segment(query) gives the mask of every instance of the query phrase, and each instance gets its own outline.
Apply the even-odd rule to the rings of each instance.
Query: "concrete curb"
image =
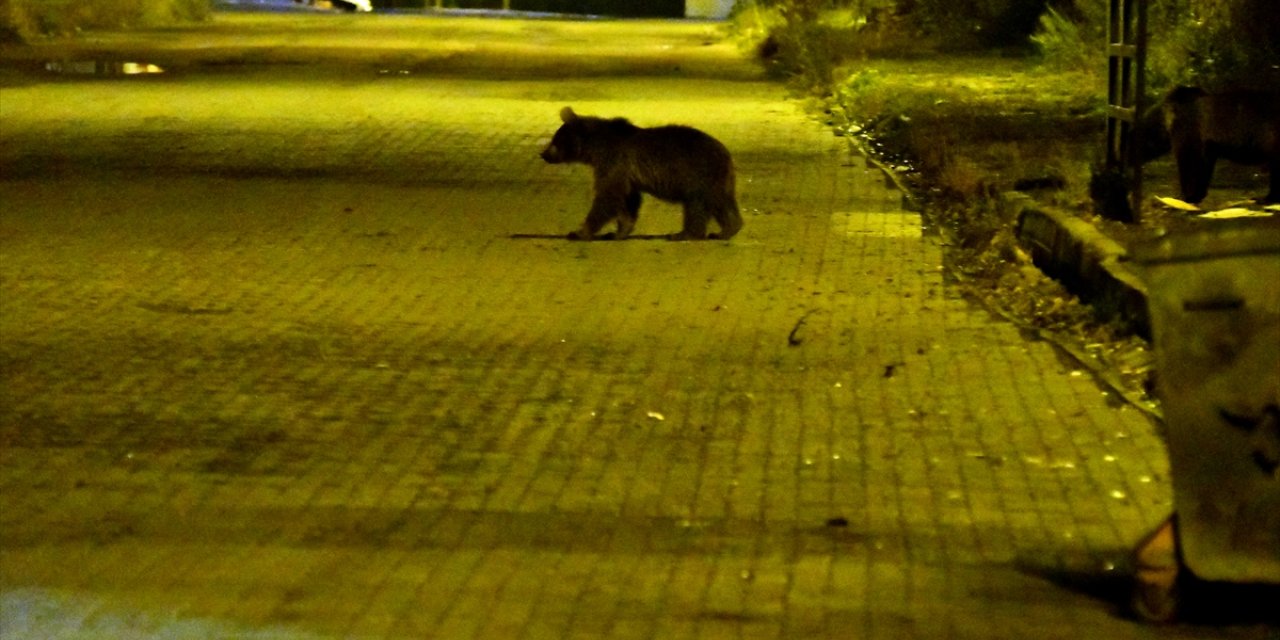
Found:
[[[1015,222],[1015,235],[1020,246],[1030,254],[1035,265],[1050,277],[1062,283],[1070,291],[1089,304],[1100,319],[1119,322],[1129,331],[1150,341],[1151,335],[1147,306],[1147,287],[1136,272],[1126,266],[1128,255],[1124,247],[1086,222],[1072,215],[1048,208],[1022,192],[1004,192],[998,195],[1000,204]],[[876,159],[869,149],[848,138],[850,152],[862,155],[870,166],[878,167],[903,194],[903,208],[917,212],[923,208],[903,178],[890,167]]]
[[[1101,319],[1120,322],[1128,330],[1149,340],[1151,335],[1147,307],[1147,287],[1139,276],[1125,264],[1127,253],[1123,246],[1075,216],[1048,208],[1024,194],[1015,192],[1001,194],[1001,200],[1015,219],[1015,234],[1020,245],[1030,254],[1035,265],[1090,305]]]

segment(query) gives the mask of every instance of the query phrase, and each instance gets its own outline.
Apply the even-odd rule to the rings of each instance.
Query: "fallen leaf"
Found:
[[[1179,210],[1186,211],[1197,211],[1201,210],[1197,206],[1178,199],[1168,197],[1156,196],[1155,200],[1168,207]]]
[[[1209,219],[1227,219],[1253,217],[1271,217],[1273,213],[1265,211],[1260,211],[1236,207],[1238,208],[1229,208],[1210,212],[1199,215],[1198,218]]]

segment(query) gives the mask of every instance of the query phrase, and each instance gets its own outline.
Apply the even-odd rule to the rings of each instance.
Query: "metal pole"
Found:
[[[1146,109],[1145,76],[1147,41],[1147,18],[1148,0],[1133,0],[1136,4],[1136,14],[1133,29],[1133,40],[1135,48],[1133,56],[1133,91],[1134,125],[1131,130],[1128,161],[1132,170],[1132,207],[1135,223],[1141,219],[1144,202],[1143,197],[1143,176],[1142,139],[1145,134],[1141,125]]]
[[[1147,0],[1110,0],[1109,9],[1107,53],[1108,57],[1108,88],[1106,169],[1123,176],[1129,188],[1132,222],[1140,219],[1143,202],[1142,193],[1141,123],[1145,105],[1145,76]]]

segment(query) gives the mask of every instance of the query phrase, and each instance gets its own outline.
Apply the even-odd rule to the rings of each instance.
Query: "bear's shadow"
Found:
[[[567,234],[547,234],[525,233],[514,233],[509,236],[512,239],[542,239],[563,240],[575,242],[580,241],[570,239]],[[633,234],[623,240],[669,240],[671,236],[666,234]],[[616,235],[612,232],[598,235],[591,241],[617,241]]]

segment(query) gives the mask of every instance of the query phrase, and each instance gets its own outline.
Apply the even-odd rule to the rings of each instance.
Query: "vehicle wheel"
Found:
[[[1178,614],[1180,595],[1180,583],[1184,581],[1185,570],[1179,557],[1176,524],[1176,516],[1171,516],[1138,544],[1135,550],[1135,579],[1132,591],[1130,607],[1136,616],[1148,622],[1165,623],[1173,621]]]

